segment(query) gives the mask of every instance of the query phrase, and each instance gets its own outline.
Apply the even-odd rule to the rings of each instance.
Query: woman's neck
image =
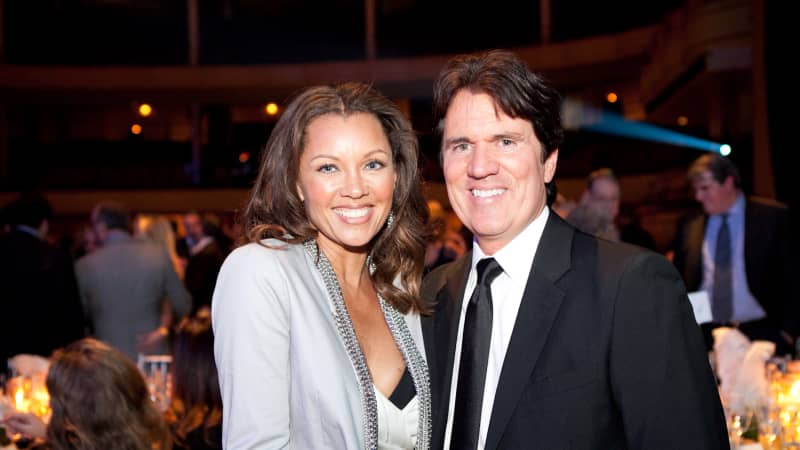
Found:
[[[365,281],[369,280],[368,273],[365,266],[367,255],[366,249],[361,249],[353,250],[323,240],[317,239],[317,243],[320,249],[328,259],[340,283],[349,287],[358,287]]]

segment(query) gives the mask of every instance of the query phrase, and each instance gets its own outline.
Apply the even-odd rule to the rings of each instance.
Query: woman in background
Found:
[[[94,450],[99,449],[150,450],[154,449],[167,450],[171,448],[171,439],[166,423],[151,401],[148,389],[139,369],[125,354],[93,338],[83,338],[55,352],[47,376],[46,385],[50,396],[51,418],[48,426],[32,414],[15,413],[6,416],[3,422],[10,431],[35,438],[44,438],[54,450]]]
[[[176,248],[176,238],[172,226],[166,217],[159,215],[138,215],[135,224],[135,235],[139,237],[145,238],[160,244],[167,252],[171,260],[179,279],[183,280],[185,275],[186,261],[178,256]]]
[[[173,356],[173,393],[170,407],[165,415],[173,434],[175,448],[194,450],[213,450],[222,448],[222,400],[220,396],[219,383],[213,352],[214,338],[209,317],[198,318],[194,317],[182,320],[175,334]]]

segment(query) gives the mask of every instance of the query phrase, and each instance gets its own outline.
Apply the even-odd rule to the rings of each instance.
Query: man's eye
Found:
[[[501,139],[500,144],[501,142],[501,146],[506,147],[514,145],[515,143],[512,139],[504,138],[505,139]]]
[[[469,144],[467,143],[460,143],[453,146],[453,151],[460,152],[461,152],[465,151],[469,149]]]

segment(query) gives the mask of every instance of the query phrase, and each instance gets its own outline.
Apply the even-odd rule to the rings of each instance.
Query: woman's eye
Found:
[[[367,163],[365,167],[370,170],[376,170],[385,167],[385,164],[381,161],[376,160],[372,160]]]
[[[330,164],[321,165],[318,169],[319,172],[324,173],[331,173],[335,171],[336,169],[335,165]]]

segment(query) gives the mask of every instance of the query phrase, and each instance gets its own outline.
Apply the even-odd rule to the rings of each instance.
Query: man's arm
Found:
[[[162,265],[164,274],[165,286],[165,293],[171,304],[177,319],[187,315],[191,309],[192,300],[190,295],[179,278],[173,267],[171,260],[165,251],[162,258]]]
[[[696,323],[683,283],[673,266],[661,256],[651,253],[642,253],[632,257],[621,277],[616,299],[610,358],[610,374],[613,393],[622,416],[629,448],[644,450],[671,449],[727,449],[729,445],[725,420],[716,384],[711,371],[700,330]]]

